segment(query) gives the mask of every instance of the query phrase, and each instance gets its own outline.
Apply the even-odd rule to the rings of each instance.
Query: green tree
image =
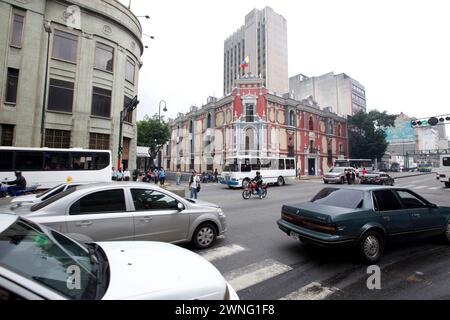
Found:
[[[149,148],[150,161],[150,165],[154,167],[153,159],[155,159],[159,152],[162,148],[165,143],[170,139],[170,129],[167,123],[165,122],[162,116],[160,122],[157,113],[151,119],[147,114],[142,121],[137,121],[138,141],[137,140],[138,146],[143,146]]]
[[[395,127],[395,120],[398,115],[388,115],[386,111],[382,112],[375,110],[373,110],[368,113],[361,111],[348,118],[349,150],[351,158],[364,159],[381,159],[385,153],[389,143],[386,140],[386,135],[383,128],[390,127]]]

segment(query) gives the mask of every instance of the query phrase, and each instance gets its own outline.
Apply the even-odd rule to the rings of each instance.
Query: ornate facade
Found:
[[[163,152],[163,165],[169,170],[181,169],[183,171],[195,170],[199,172],[217,169],[221,172],[223,165],[237,155],[248,155],[255,158],[268,156],[295,157],[297,161],[297,170],[300,175],[320,175],[331,167],[335,159],[348,156],[347,129],[346,119],[338,116],[327,109],[322,111],[311,98],[299,101],[284,97],[269,94],[263,84],[263,79],[248,74],[239,80],[231,94],[219,100],[210,97],[207,104],[200,108],[193,106],[187,114],[179,113],[177,118],[169,122],[171,129],[171,139],[165,146]]]

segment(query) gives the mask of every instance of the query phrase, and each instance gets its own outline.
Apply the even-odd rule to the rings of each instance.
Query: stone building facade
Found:
[[[199,172],[217,169],[221,172],[223,165],[237,155],[248,155],[255,157],[277,156],[282,157],[286,156],[295,157],[297,161],[297,170],[300,175],[321,175],[331,167],[335,159],[348,156],[347,129],[346,119],[338,116],[327,109],[321,110],[312,99],[298,101],[268,93],[264,85],[264,79],[248,74],[236,81],[236,86],[232,93],[219,100],[210,97],[207,104],[200,108],[193,106],[187,114],[180,113],[176,119],[169,122],[171,129],[171,139],[163,148],[163,164],[169,171],[180,169],[185,172],[194,169]]]
[[[117,162],[119,135],[119,115],[125,104],[138,93],[138,78],[143,50],[141,24],[129,9],[116,0],[94,0],[90,1],[74,0],[0,0],[0,27],[3,31],[0,35],[0,62],[3,67],[0,72],[0,144],[21,147],[40,147],[108,149],[113,151],[113,164]],[[133,169],[136,164],[136,112],[127,116],[123,129],[124,145],[123,164]]]

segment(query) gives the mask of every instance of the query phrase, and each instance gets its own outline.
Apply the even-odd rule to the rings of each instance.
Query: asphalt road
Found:
[[[280,218],[281,204],[307,201],[324,186],[321,180],[293,181],[282,187],[270,187],[267,199],[262,200],[255,198],[244,200],[241,196],[242,190],[232,190],[216,184],[204,185],[198,198],[221,205],[228,218],[229,228],[225,237],[217,242],[211,250],[198,252],[214,264],[237,290],[241,299],[450,299],[450,247],[434,239],[387,247],[379,266],[381,270],[381,290],[368,290],[366,283],[369,276],[366,265],[362,265],[351,250],[328,250],[313,248],[291,239],[277,227],[276,221]],[[426,175],[397,179],[396,185],[410,188],[436,204],[450,206],[450,189],[444,189],[443,184],[436,180],[434,175]]]

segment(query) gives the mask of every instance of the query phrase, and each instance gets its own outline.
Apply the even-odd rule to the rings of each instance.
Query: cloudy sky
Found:
[[[138,118],[158,112],[159,100],[167,101],[167,117],[176,117],[177,112],[186,112],[192,104],[201,106],[209,95],[222,96],[223,62],[223,43],[226,37],[244,24],[245,15],[254,8],[269,6],[286,18],[288,35],[289,76],[301,73],[311,76],[316,76],[332,71],[339,73],[344,72],[365,85],[368,107],[395,113],[403,112],[410,116],[425,117],[450,113],[450,104],[448,100],[450,72],[450,44],[448,34],[450,25],[448,1],[430,0],[374,0],[370,1],[352,0],[244,0],[169,0],[163,1],[131,0],[131,10],[137,15],[150,15],[150,20],[140,19],[145,33],[154,36],[154,40],[144,37],[144,43],[149,46],[142,57],[144,64],[140,72],[139,94],[141,103],[139,107]],[[129,0],[120,0],[127,5]]]

